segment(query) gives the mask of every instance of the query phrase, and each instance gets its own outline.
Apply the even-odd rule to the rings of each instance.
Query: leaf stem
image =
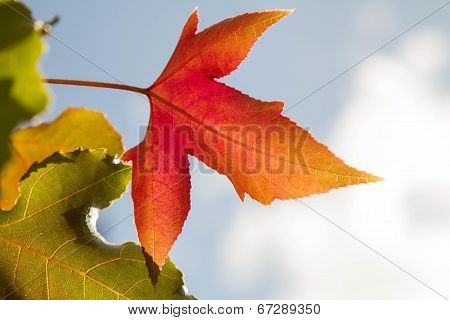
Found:
[[[91,81],[72,80],[48,78],[43,80],[44,83],[55,84],[68,85],[79,86],[94,87],[114,89],[129,91],[139,93],[144,95],[148,95],[148,90],[145,88],[141,88],[139,87],[126,85],[122,84],[110,83]]]

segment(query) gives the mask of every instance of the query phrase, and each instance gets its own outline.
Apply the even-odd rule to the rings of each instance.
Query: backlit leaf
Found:
[[[42,161],[49,156],[58,151],[67,152],[73,151],[80,147],[84,149],[92,149],[105,148],[110,155],[121,155],[123,151],[122,139],[102,113],[84,108],[69,108],[51,123],[45,123],[37,126],[19,129],[13,132],[10,137],[10,143],[11,157],[0,171],[0,210],[10,210],[14,205],[19,195],[19,191],[18,186],[21,178],[33,163]]]
[[[105,150],[83,151],[78,150],[71,153],[57,153],[38,164],[33,165],[21,183],[22,195],[12,211],[0,212],[0,298],[40,299],[179,299],[192,298],[184,293],[182,274],[168,259],[154,285],[150,278],[142,248],[135,244],[112,245],[105,243],[95,231],[93,226],[98,211],[108,206],[125,191],[130,179],[131,167],[106,154]]]
[[[37,62],[43,50],[43,45],[40,33],[34,29],[34,24],[31,13],[27,7],[19,2],[11,1],[0,1],[0,169],[10,156],[8,142],[10,133],[18,123],[30,119],[45,108],[48,98],[37,69]]]
[[[190,177],[187,156],[193,155],[215,170],[229,178],[242,200],[246,194],[264,204],[269,204],[276,199],[289,199],[311,195],[350,185],[378,181],[377,177],[350,167],[328,150],[326,146],[318,142],[305,130],[281,115],[284,103],[279,101],[265,102],[250,97],[216,80],[233,72],[246,57],[255,42],[266,29],[293,11],[290,10],[274,10],[244,14],[223,21],[197,33],[198,16],[195,10],[186,23],[174,52],[168,64],[158,79],[147,91],[151,106],[151,118],[145,138],[139,145],[126,152],[122,159],[133,161],[132,193],[135,209],[135,219],[141,243],[157,264],[162,266],[170,249],[181,231],[190,209]],[[260,77],[270,77],[261,67]]]

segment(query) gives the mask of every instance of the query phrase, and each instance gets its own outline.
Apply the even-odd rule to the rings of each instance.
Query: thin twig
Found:
[[[90,81],[75,80],[57,79],[49,78],[47,79],[43,79],[43,83],[56,84],[67,85],[80,86],[95,87],[102,88],[115,89],[136,92],[144,95],[148,95],[148,90],[145,88],[143,88],[121,84]]]

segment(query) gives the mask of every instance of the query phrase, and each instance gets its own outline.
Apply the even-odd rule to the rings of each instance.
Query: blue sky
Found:
[[[62,18],[54,30],[55,38],[48,37],[48,50],[42,62],[42,72],[49,77],[126,83],[139,86],[148,86],[162,71],[175,45],[182,27],[190,12],[198,5],[201,29],[226,18],[245,12],[276,8],[296,8],[295,12],[265,33],[241,67],[223,81],[259,99],[285,101],[288,108],[437,8],[444,1],[367,1],[150,1],[138,0],[128,3],[112,0],[81,2],[43,0],[25,2],[33,9],[35,18],[47,20],[58,14]],[[341,236],[328,230],[324,223],[297,219],[289,212],[305,210],[300,203],[274,204],[269,211],[247,199],[243,206],[228,180],[216,174],[197,174],[193,175],[192,210],[182,233],[170,255],[184,273],[189,291],[201,298],[383,298],[434,297],[429,293],[378,257],[364,259],[367,249],[343,241],[344,249],[319,245],[323,242],[338,243]],[[354,117],[358,110],[378,111],[364,108],[369,103],[357,94],[374,87],[367,79],[378,79],[376,83],[389,85],[388,90],[370,91],[370,97],[384,97],[386,91],[392,100],[395,92],[412,88],[387,81],[397,78],[395,73],[385,79],[378,72],[384,69],[386,75],[400,63],[405,73],[416,65],[414,59],[435,61],[448,71],[448,54],[444,45],[450,34],[450,9],[446,8],[431,17],[298,105],[285,114],[304,127],[308,127],[314,136],[354,164],[377,173],[384,168],[377,165],[390,156],[400,159],[402,155],[386,153],[386,157],[367,156],[371,151],[364,146],[380,144],[373,132],[380,129],[370,126],[373,115]],[[148,122],[149,108],[146,99],[133,93],[99,89],[52,86],[52,104],[48,112],[37,121],[52,119],[68,106],[84,106],[103,111],[123,136],[126,147],[132,147],[140,141],[140,133]],[[351,216],[353,199],[366,197],[375,201],[375,196],[392,189],[388,186],[371,194],[370,188],[341,191],[310,199],[320,208],[333,208],[332,215],[347,221]],[[98,225],[100,233],[132,213],[132,204],[128,194],[102,213]],[[117,243],[137,239],[133,221],[129,218],[104,234],[109,241]],[[448,72],[432,72],[432,78],[421,77],[426,85],[448,92]],[[393,255],[414,270],[416,261],[396,255],[421,236],[412,232]],[[289,225],[300,223],[289,240],[282,234],[287,234],[283,223],[266,237],[262,233],[269,231],[263,226],[284,221]],[[367,265],[378,265],[379,277],[386,281],[363,282],[364,287],[356,285],[357,279],[371,278]],[[382,248],[386,246],[383,229],[369,229]],[[393,227],[394,212],[376,221]],[[350,255],[351,269],[329,252],[340,253],[339,257]],[[402,65],[410,56],[401,54],[409,44],[411,48],[413,63]],[[391,292],[388,279],[402,283],[399,290]],[[392,110],[379,108],[386,113],[376,119],[381,122],[390,116]],[[429,265],[418,268],[423,277],[428,278]],[[326,239],[312,240],[313,235],[330,232]],[[450,293],[450,283],[448,278],[441,289]],[[311,237],[297,236],[305,227]],[[408,223],[402,222],[393,233],[403,230]],[[286,255],[272,253],[280,251],[279,245],[286,249]],[[431,70],[433,65],[426,65],[418,70]],[[444,58],[434,55],[432,51],[443,52]],[[356,138],[361,132],[365,132],[364,141]],[[391,102],[380,98],[381,103],[388,107]],[[294,275],[294,287],[286,285]],[[324,264],[337,266],[323,271]],[[425,95],[425,101],[434,101],[431,95]],[[365,231],[364,227],[356,223],[353,227]],[[363,264],[353,258],[361,254]],[[446,186],[436,185],[438,191],[445,190]],[[444,178],[450,178],[450,173],[444,172]],[[316,285],[306,279],[317,279]],[[447,136],[438,133],[437,139]],[[402,139],[399,144],[410,144]],[[430,50],[419,51],[422,46]],[[431,264],[439,263],[430,258]]]

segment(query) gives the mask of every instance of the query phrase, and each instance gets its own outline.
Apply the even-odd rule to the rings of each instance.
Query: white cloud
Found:
[[[433,31],[421,31],[410,35],[393,55],[378,54],[357,69],[351,94],[341,115],[337,121],[328,143],[336,153],[353,165],[384,177],[387,181],[374,185],[347,188],[304,200],[310,205],[426,283],[446,295],[450,296],[450,276],[448,272],[450,265],[450,164],[450,96],[440,80],[449,52],[445,37]],[[248,201],[240,211],[218,250],[221,254],[222,277],[231,294],[242,296],[254,294],[255,288],[265,288],[264,298],[367,298],[439,298],[434,293],[312,212],[297,201],[279,202],[268,208]]]

